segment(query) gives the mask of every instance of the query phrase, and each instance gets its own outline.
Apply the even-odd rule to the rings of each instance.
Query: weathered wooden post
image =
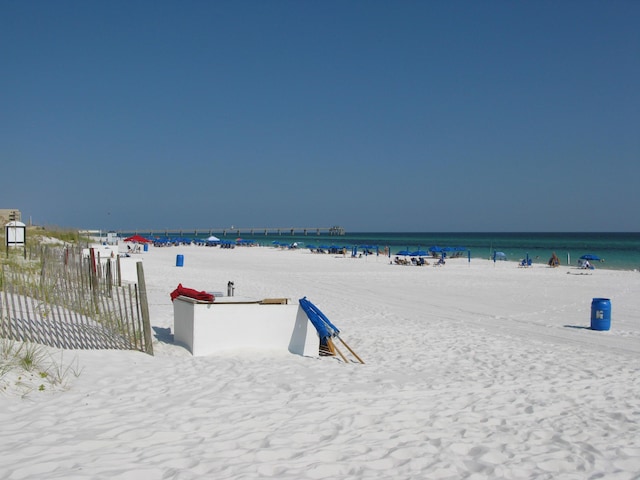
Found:
[[[142,316],[145,353],[153,355],[153,351],[151,329],[147,295],[146,292],[146,287],[142,262],[136,262],[138,285],[139,289],[141,314]]]

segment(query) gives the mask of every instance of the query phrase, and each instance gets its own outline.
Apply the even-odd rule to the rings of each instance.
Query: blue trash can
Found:
[[[176,258],[176,266],[178,267],[182,267],[184,264],[184,257],[182,254],[178,254]]]
[[[593,298],[591,305],[591,330],[605,331],[610,329],[611,321],[611,306],[610,299],[602,298]]]
[[[149,248],[148,244],[145,243],[143,247],[143,251],[147,252],[149,249]]]

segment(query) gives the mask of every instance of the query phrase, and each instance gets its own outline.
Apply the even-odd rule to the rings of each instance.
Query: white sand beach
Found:
[[[154,248],[133,257],[143,261],[154,339],[155,356],[125,351],[65,351],[65,360],[77,359],[82,374],[70,377],[67,391],[33,392],[24,398],[6,393],[0,396],[0,479],[8,479],[312,479],[638,479],[640,465],[640,272],[541,267],[519,268],[516,263],[452,258],[444,267],[390,265],[386,256],[356,258],[262,247],[226,249],[186,246]],[[173,342],[173,308],[169,294],[180,284],[199,290],[226,292],[227,281],[234,281],[236,295],[298,299],[306,296],[341,330],[342,336],[366,363],[346,363],[331,357],[310,358],[283,352],[245,349],[197,358]],[[611,298],[611,331],[590,330],[590,304],[594,297]],[[184,255],[184,266],[176,268],[176,254]]]

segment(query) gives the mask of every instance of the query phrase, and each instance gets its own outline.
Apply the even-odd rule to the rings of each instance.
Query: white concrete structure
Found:
[[[174,309],[174,339],[176,343],[184,346],[196,357],[240,348],[287,350],[292,353],[307,356],[319,356],[319,338],[315,329],[300,306],[296,304],[270,304],[240,297],[216,297],[214,303],[203,302],[184,296],[179,296],[173,301]]]

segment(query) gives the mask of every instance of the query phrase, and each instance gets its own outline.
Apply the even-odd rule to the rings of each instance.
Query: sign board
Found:
[[[26,241],[26,226],[24,223],[17,221],[13,221],[5,224],[6,236],[6,243],[7,247],[12,246],[24,246]]]

